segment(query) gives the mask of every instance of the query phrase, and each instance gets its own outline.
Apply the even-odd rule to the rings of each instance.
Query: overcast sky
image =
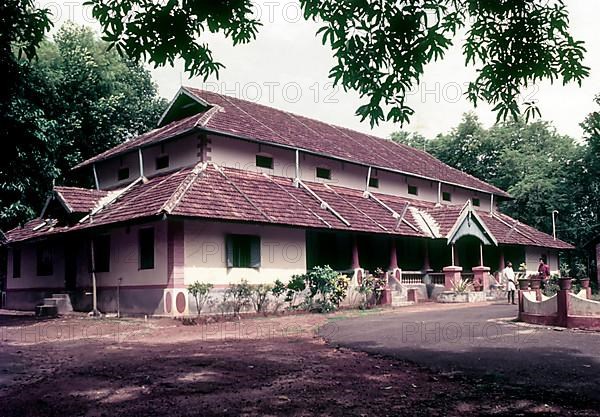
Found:
[[[367,121],[361,123],[354,113],[361,102],[356,93],[333,89],[327,75],[334,63],[330,49],[322,45],[315,33],[320,25],[302,20],[298,3],[294,1],[267,1],[256,1],[256,8],[264,24],[256,40],[249,44],[233,47],[230,41],[217,36],[209,36],[205,39],[211,46],[215,58],[227,67],[221,71],[220,80],[210,79],[206,85],[198,78],[189,79],[183,71],[180,63],[173,67],[150,69],[162,95],[170,100],[181,84],[210,89],[339,125],[385,137],[402,127],[390,123],[376,126],[372,131]],[[583,135],[579,124],[591,110],[596,110],[593,99],[600,90],[600,47],[597,18],[600,14],[600,2],[585,0],[568,0],[571,28],[575,37],[585,41],[587,50],[585,64],[591,68],[591,73],[582,86],[542,83],[522,93],[524,98],[537,100],[543,119],[552,121],[559,132],[579,138]],[[416,110],[410,124],[403,129],[430,137],[450,130],[458,124],[464,112],[474,110],[488,127],[494,122],[495,116],[485,104],[474,109],[462,94],[466,91],[466,83],[475,78],[474,68],[465,68],[460,46],[463,40],[459,37],[444,59],[427,67],[420,87],[412,93],[408,103]],[[80,1],[61,0],[57,1],[38,0],[39,5],[49,7],[55,15],[56,27],[67,19],[97,27]]]

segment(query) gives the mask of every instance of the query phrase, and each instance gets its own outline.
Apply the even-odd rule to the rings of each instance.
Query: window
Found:
[[[125,167],[126,168],[120,168],[117,173],[117,177],[118,181],[121,181],[126,179],[129,178],[129,168]]]
[[[21,250],[16,248],[15,247],[12,251],[12,274],[13,278],[17,278],[21,277]]]
[[[375,188],[379,188],[379,182],[378,178],[374,178],[373,177],[369,178],[369,187]]]
[[[139,268],[143,270],[144,269],[154,269],[154,228],[144,228],[139,230],[139,241],[138,245],[139,249]]]
[[[418,187],[413,185],[408,185],[408,194],[413,195],[418,195]]]
[[[273,169],[273,158],[268,156],[260,155],[256,155],[256,166],[259,167],[264,168]]]
[[[327,168],[319,167],[317,167],[316,170],[316,177],[319,178],[331,180],[331,170]]]
[[[94,254],[95,272],[110,272],[110,235],[102,235],[94,238],[93,242],[94,246]]]
[[[480,199],[478,198],[472,198],[472,205],[478,207],[480,206]]]
[[[261,257],[260,252],[260,237],[248,235],[230,235],[226,236],[227,268],[256,268],[260,267],[260,261]]]
[[[164,155],[156,158],[155,162],[156,164],[156,170],[164,169],[169,167],[169,157],[168,155]]]
[[[443,201],[447,201],[450,202],[451,200],[451,193],[449,192],[444,192],[443,191],[442,196]]]
[[[36,264],[37,276],[49,276],[53,274],[53,266],[52,251],[52,247],[45,244],[37,246],[36,250],[36,256],[37,254]]]

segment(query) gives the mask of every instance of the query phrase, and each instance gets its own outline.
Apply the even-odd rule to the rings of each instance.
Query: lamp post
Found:
[[[555,218],[558,213],[558,211],[557,210],[553,210],[552,213],[552,219],[553,235],[553,239],[556,240],[556,220]]]

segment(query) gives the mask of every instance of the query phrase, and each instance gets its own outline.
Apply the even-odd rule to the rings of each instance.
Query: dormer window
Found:
[[[328,168],[321,167],[317,167],[316,170],[316,177],[318,178],[330,180],[331,178],[331,170]]]
[[[273,169],[273,158],[269,156],[263,155],[256,155],[256,166],[260,168],[262,168]]]
[[[369,179],[369,187],[374,188],[379,188],[379,179],[377,178],[372,177],[370,178]]]
[[[408,194],[413,195],[418,195],[418,187],[413,185],[408,185]]]
[[[156,165],[156,170],[159,170],[164,169],[169,167],[169,156],[167,155],[164,155],[157,157],[155,161]]]
[[[125,168],[120,168],[117,173],[117,177],[118,181],[122,181],[128,179],[130,174],[129,172],[129,168],[127,167],[123,167]]]
[[[451,193],[449,192],[443,192],[442,195],[442,200],[448,202],[452,201],[451,200]]]

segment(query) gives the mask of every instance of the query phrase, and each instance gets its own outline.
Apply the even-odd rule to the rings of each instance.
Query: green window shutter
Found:
[[[250,243],[250,265],[252,268],[256,268],[260,267],[261,261],[261,245],[259,236],[251,236]]]
[[[227,268],[231,268],[235,265],[233,260],[234,256],[233,243],[233,239],[231,235],[227,235],[226,238],[226,264]]]

